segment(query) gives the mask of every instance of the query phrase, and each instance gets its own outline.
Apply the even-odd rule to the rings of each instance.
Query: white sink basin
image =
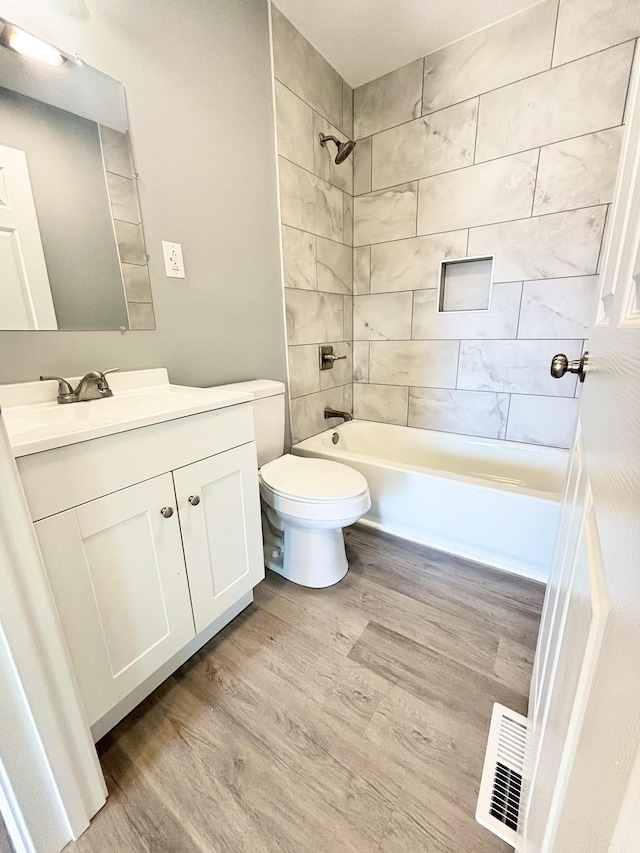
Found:
[[[195,388],[170,384],[165,370],[134,371],[108,377],[115,396],[109,398],[61,405],[56,402],[57,382],[28,383],[0,388],[0,400],[2,415],[15,457],[22,456],[169,420],[188,416],[251,401],[252,395],[229,391]],[[45,389],[48,399],[42,399]],[[147,384],[135,385],[136,381]],[[49,399],[53,391],[54,400]]]

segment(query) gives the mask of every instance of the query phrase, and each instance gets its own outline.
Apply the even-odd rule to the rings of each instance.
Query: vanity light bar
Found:
[[[57,67],[61,66],[66,60],[64,56],[52,46],[45,42],[11,25],[7,38],[7,43],[10,48],[24,56],[50,66]]]

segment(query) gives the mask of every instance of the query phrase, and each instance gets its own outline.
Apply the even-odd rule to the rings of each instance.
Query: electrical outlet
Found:
[[[162,241],[162,244],[165,267],[167,277],[180,278],[185,278],[185,272],[181,244],[172,242]]]

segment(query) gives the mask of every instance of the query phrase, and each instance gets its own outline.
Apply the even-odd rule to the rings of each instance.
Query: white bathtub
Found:
[[[369,484],[373,506],[362,522],[398,536],[530,578],[546,582],[558,527],[568,454],[565,450],[361,421],[352,421],[301,442],[293,447],[294,454],[332,459],[347,464],[362,472]],[[340,436],[337,445],[331,442],[336,433]]]

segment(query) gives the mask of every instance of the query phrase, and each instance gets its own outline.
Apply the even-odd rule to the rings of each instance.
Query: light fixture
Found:
[[[55,67],[61,66],[66,60],[64,56],[52,46],[45,42],[14,26],[10,26],[6,39],[7,46],[18,53],[36,61]]]

